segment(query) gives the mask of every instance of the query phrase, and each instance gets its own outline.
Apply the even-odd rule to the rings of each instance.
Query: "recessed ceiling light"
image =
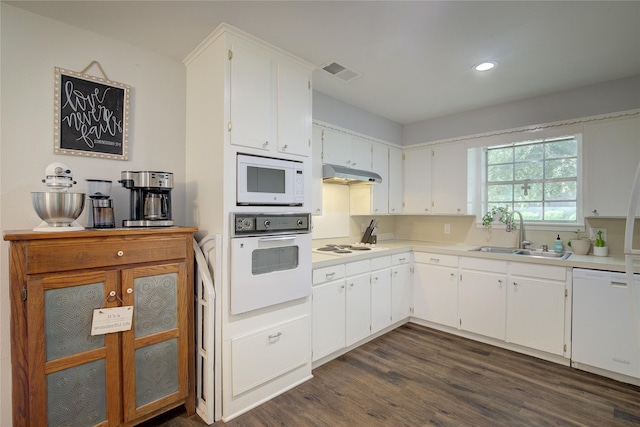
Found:
[[[487,71],[492,69],[496,67],[497,66],[497,62],[493,61],[485,61],[474,66],[475,71]]]

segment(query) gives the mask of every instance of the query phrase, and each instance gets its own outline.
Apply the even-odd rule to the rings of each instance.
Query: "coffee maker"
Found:
[[[88,214],[88,223],[87,228],[94,228],[98,229],[107,228],[115,228],[114,210],[110,196],[112,184],[112,180],[90,179],[86,179],[88,186],[88,196],[90,200]]]
[[[120,182],[124,188],[130,189],[130,219],[123,221],[123,227],[158,227],[173,226],[174,222],[171,216],[171,197],[170,193],[173,186],[173,174],[168,172],[148,171],[122,171]]]

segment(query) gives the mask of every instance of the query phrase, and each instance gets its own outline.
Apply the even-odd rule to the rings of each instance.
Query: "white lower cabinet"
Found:
[[[458,256],[415,252],[414,257],[414,317],[428,321],[456,328],[458,321],[457,311],[458,307]]]
[[[392,310],[391,304],[392,298],[392,284],[391,261],[391,257],[387,256],[372,259],[371,262],[371,293],[371,333],[375,333],[383,329],[391,324]]]
[[[397,254],[392,257],[391,280],[391,322],[394,323],[407,319],[411,316],[413,304],[413,283],[411,271],[412,267],[411,260],[411,253],[407,253]]]
[[[349,346],[369,336],[371,332],[371,291],[370,276],[368,273],[347,278],[346,283],[346,346]]]
[[[345,347],[346,288],[344,279],[345,267],[343,263],[342,265],[318,269],[313,271],[312,309],[313,324],[312,331],[313,337],[312,352],[314,361]]]
[[[563,267],[520,263],[509,263],[509,281],[507,295],[507,308],[506,341],[554,354],[561,355],[565,354],[565,315],[568,303],[567,278],[567,269]]]
[[[501,340],[505,340],[506,318],[507,262],[503,261],[460,257],[459,307],[459,329]]]
[[[309,334],[309,316],[303,316],[287,322],[269,327],[246,336],[238,337],[231,340],[232,366],[232,392],[234,396],[239,395],[308,362]],[[256,363],[256,355],[260,356],[260,363]]]

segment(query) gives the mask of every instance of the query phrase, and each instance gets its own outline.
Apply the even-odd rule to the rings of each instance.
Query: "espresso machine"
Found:
[[[122,171],[120,182],[123,187],[130,190],[130,219],[123,221],[123,227],[160,227],[173,226],[174,222],[171,216],[171,191],[173,187],[173,174],[168,172],[148,171]]]
[[[112,184],[112,180],[92,179],[86,179],[88,187],[89,206],[88,215],[88,228],[94,228],[98,229],[107,228],[115,228],[114,209],[110,197]]]

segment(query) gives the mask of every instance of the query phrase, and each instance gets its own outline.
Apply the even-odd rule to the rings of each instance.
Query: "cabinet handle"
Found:
[[[455,274],[454,273],[450,273],[451,278],[452,277],[455,277]]]
[[[436,258],[430,258],[430,262],[435,263],[439,263],[440,261],[440,259]]]
[[[263,148],[267,148],[269,145],[269,141],[265,141],[263,144]]]
[[[502,284],[502,280],[500,279],[498,279],[498,283],[501,285]]]
[[[353,281],[352,283],[349,284],[350,287],[353,287],[354,285]]]
[[[513,286],[516,287],[517,286],[517,282],[513,282]]]
[[[341,287],[339,288],[344,289],[345,287],[345,285],[343,284],[339,286]]]
[[[399,262],[405,262],[406,260],[406,258],[402,257],[404,258],[399,258]]]
[[[288,146],[286,143],[283,147],[283,150],[287,150]]]
[[[326,273],[326,278],[329,279],[333,278],[334,277],[336,273],[334,272],[330,272],[332,273]]]
[[[283,334],[280,332],[276,333],[278,334],[269,335],[269,337],[268,337],[270,340],[278,338]]]
[[[121,250],[117,252],[117,256],[122,257],[124,254],[125,253]]]

